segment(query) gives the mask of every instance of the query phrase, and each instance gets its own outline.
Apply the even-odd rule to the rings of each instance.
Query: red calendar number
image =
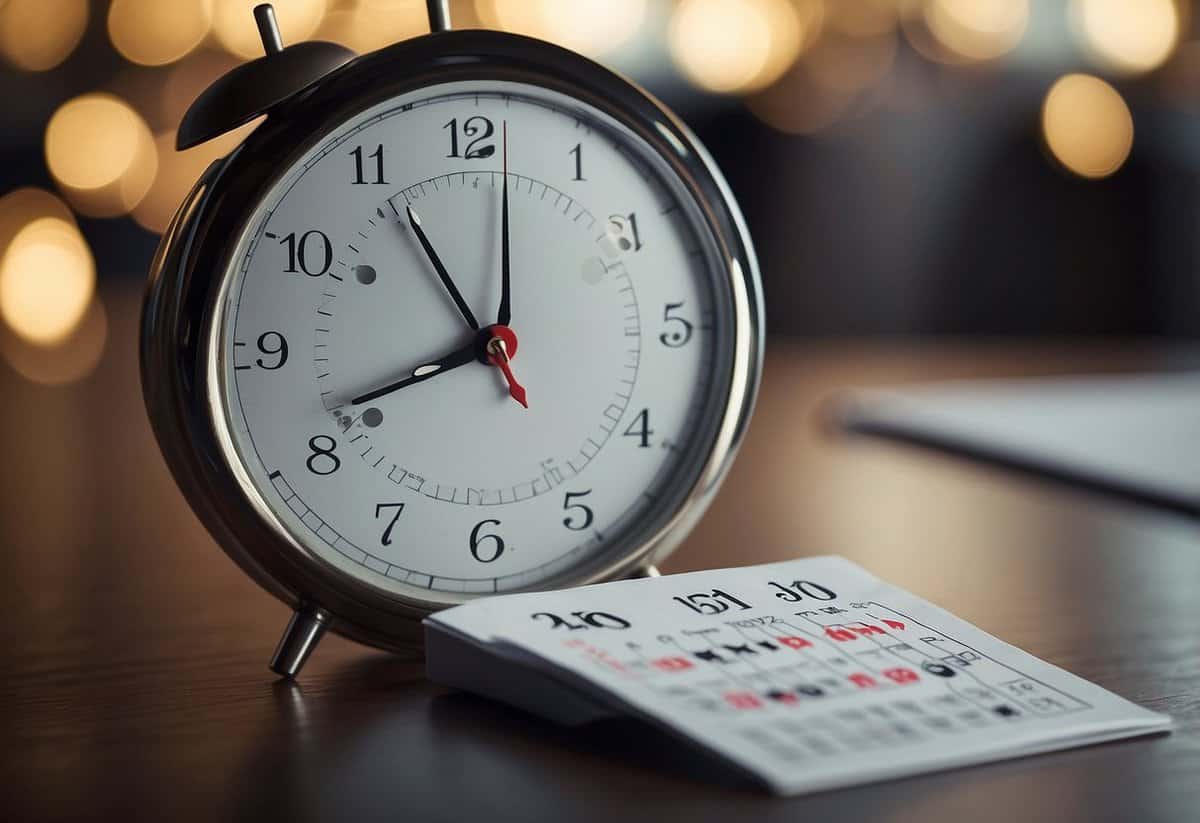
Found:
[[[869,624],[864,624],[861,626],[857,626],[853,627],[853,631],[862,636],[877,635],[884,635],[885,633],[882,629],[877,626]]]
[[[858,687],[863,689],[877,687],[877,682],[870,676],[864,673],[857,673],[849,676],[848,679]]]
[[[831,628],[826,629],[826,634],[830,639],[841,642],[851,641],[857,639],[857,635],[851,630],[844,628]]]
[[[790,636],[775,637],[777,642],[787,647],[797,650],[812,647],[812,642],[802,637]]]
[[[652,661],[652,665],[657,669],[668,672],[674,672],[686,670],[692,668],[693,664],[685,658],[681,657],[664,657]]]
[[[882,671],[883,675],[894,682],[900,684],[918,682],[919,678],[916,672],[910,669],[902,667],[887,669]]]
[[[733,707],[740,710],[755,709],[761,708],[763,704],[755,694],[748,692],[729,692],[724,695],[725,700]]]
[[[904,630],[906,625],[902,622],[884,618],[883,622],[884,624],[890,628],[898,630]]]

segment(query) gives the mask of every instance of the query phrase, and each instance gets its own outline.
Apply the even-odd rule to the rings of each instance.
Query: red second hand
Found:
[[[508,355],[506,342],[502,337],[498,336],[491,339],[488,344],[488,360],[500,369],[508,385],[510,396],[524,407],[528,408],[526,390],[516,379],[509,365],[510,359]]]

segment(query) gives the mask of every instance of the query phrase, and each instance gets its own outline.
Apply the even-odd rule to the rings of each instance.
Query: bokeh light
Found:
[[[10,243],[19,232],[35,220],[45,217],[54,217],[73,224],[74,218],[68,206],[59,198],[46,190],[34,187],[23,187],[10,192],[0,198],[0,263]]]
[[[69,335],[79,323],[93,295],[95,283],[94,262],[89,248],[75,224],[59,217],[38,217],[19,230],[8,245],[0,262],[0,316],[15,333],[29,342],[41,345],[55,344]]]
[[[253,8],[263,0],[214,0],[213,13],[213,32],[220,45],[236,56],[246,59],[261,57],[264,53],[262,44],[253,15]],[[274,7],[284,45],[306,40],[316,31],[326,13],[326,0],[274,0]]]
[[[49,345],[35,343],[0,325],[0,352],[15,371],[32,382],[50,386],[62,385],[80,380],[93,372],[99,363],[105,350],[108,334],[107,313],[98,292],[94,293],[78,322],[65,337]]]
[[[593,57],[603,56],[615,50],[630,40],[642,25],[647,13],[647,0],[572,0],[566,3],[559,0],[476,0],[475,9],[485,25],[550,41]]]
[[[979,61],[995,59],[1011,51],[1021,40],[1029,22],[1029,0],[930,0],[925,6],[924,18],[929,30],[940,44],[956,56],[966,60]]]
[[[1174,0],[1074,0],[1071,9],[1071,20],[1087,51],[1092,58],[1106,68],[1129,73],[1145,72],[1158,67],[1170,56],[1178,40],[1180,29],[1179,10]]]
[[[784,73],[800,53],[805,37],[796,7],[786,0],[682,0],[670,22],[669,43],[672,56],[688,78],[701,88],[720,93],[744,92],[768,86]]]
[[[0,55],[19,68],[31,71],[44,71],[59,65],[72,53],[82,37],[88,22],[88,0],[8,0],[0,3]]]
[[[1043,106],[1042,119],[1044,137],[1049,150],[1062,165],[1076,174],[1090,178],[1106,177],[1119,169],[1129,155],[1133,141],[1134,131],[1131,113],[1121,96],[1113,87],[1099,78],[1083,74],[1070,74],[1059,79],[1048,92]]]
[[[94,93],[75,98],[62,105],[51,118],[45,134],[45,155],[51,173],[77,210],[91,216],[112,216],[126,213],[138,203],[152,184],[157,168],[157,155],[151,134],[144,120],[126,103],[112,94]]]
[[[135,63],[154,66],[167,64],[180,59],[197,47],[208,34],[212,23],[212,0],[113,0],[109,9],[107,23],[110,38],[115,48],[127,59]]]
[[[328,13],[313,36],[314,39],[339,43],[359,53],[366,53],[428,31],[428,18],[423,0],[362,0],[350,8],[337,9]]]

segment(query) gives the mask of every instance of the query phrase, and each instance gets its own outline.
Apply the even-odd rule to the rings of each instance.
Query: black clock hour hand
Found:
[[[476,319],[423,230],[420,218],[411,206],[406,206],[407,215],[410,226],[439,277],[442,283],[471,329],[478,330],[479,325]]]
[[[410,376],[365,393],[351,400],[351,405],[361,405],[395,391],[430,379],[449,370],[459,367],[476,360],[477,344],[474,342],[445,356],[438,360],[415,367]]]
[[[509,212],[508,199],[507,155],[507,122],[502,121],[502,165],[503,173],[501,223],[501,295],[497,321],[498,325],[509,326],[511,321],[510,286]]]

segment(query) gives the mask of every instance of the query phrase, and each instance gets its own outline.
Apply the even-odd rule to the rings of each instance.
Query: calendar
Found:
[[[752,567],[709,571],[483,599],[426,618],[427,671],[432,680],[505,701],[563,723],[586,723],[609,717],[635,716],[709,752],[774,793],[797,794],[1165,731],[1171,721],[1005,643],[924,600],[880,580],[844,558],[829,556]]]

